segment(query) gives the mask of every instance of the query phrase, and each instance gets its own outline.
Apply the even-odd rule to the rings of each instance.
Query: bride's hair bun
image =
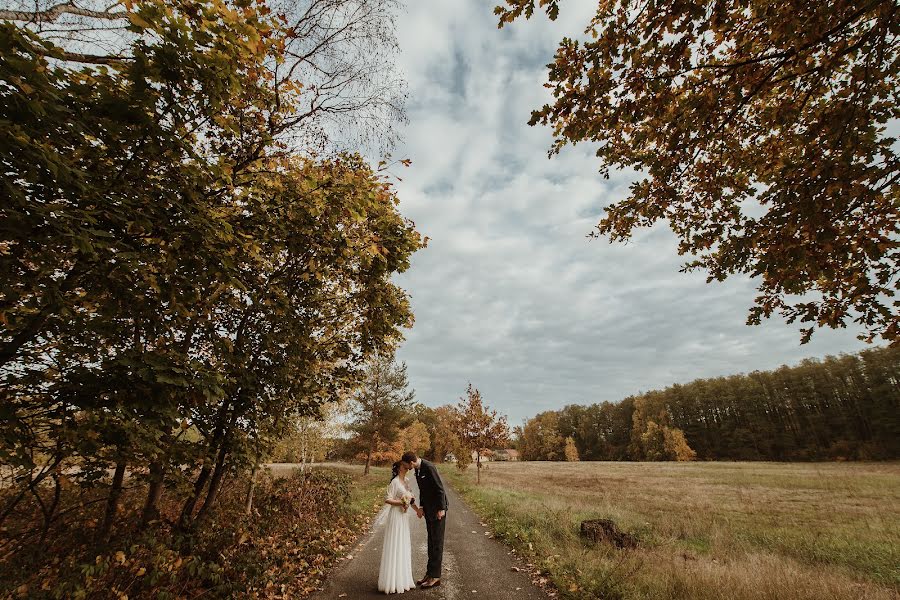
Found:
[[[392,464],[392,475],[391,479],[396,478],[399,474],[401,463],[400,461],[397,461]]]

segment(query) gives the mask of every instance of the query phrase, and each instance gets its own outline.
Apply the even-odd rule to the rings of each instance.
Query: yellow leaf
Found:
[[[128,13],[128,18],[131,23],[143,29],[147,29],[152,27],[151,24],[144,19],[136,13]]]

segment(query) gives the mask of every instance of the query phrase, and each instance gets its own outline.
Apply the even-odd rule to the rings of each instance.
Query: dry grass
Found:
[[[458,488],[493,525],[495,532],[534,560],[552,578],[564,598],[712,599],[859,599],[900,598],[900,464],[817,463],[584,463],[490,463],[479,487],[474,485],[474,471],[460,475],[450,468],[444,471]],[[639,538],[642,547],[631,552],[592,546],[578,537],[578,524],[587,518],[609,518]]]

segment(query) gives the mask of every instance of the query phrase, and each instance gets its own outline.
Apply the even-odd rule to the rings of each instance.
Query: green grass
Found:
[[[349,503],[351,510],[360,512],[369,511],[372,517],[384,504],[384,494],[390,480],[391,470],[386,467],[372,467],[368,476],[362,474],[362,467],[346,465],[340,465],[341,470],[352,472],[354,481]]]
[[[759,599],[830,598],[900,598],[900,466],[891,464],[656,463],[491,463],[482,475],[482,486],[474,485],[474,470],[461,474],[451,467],[443,471],[452,483],[491,525],[497,535],[522,553],[549,576],[564,598],[711,598]],[[581,540],[578,530],[581,520],[607,517],[638,538],[641,547],[633,551],[623,551]]]

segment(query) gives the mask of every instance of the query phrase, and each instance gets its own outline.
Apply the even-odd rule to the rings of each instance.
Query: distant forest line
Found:
[[[574,460],[573,443],[579,460],[753,460],[794,461],[815,460],[883,460],[900,458],[900,346],[866,350],[852,355],[828,356],[824,360],[808,359],[793,367],[783,366],[777,370],[705,379],[628,397],[620,402],[565,406],[562,410],[540,413],[517,429],[517,444],[523,460]]]

